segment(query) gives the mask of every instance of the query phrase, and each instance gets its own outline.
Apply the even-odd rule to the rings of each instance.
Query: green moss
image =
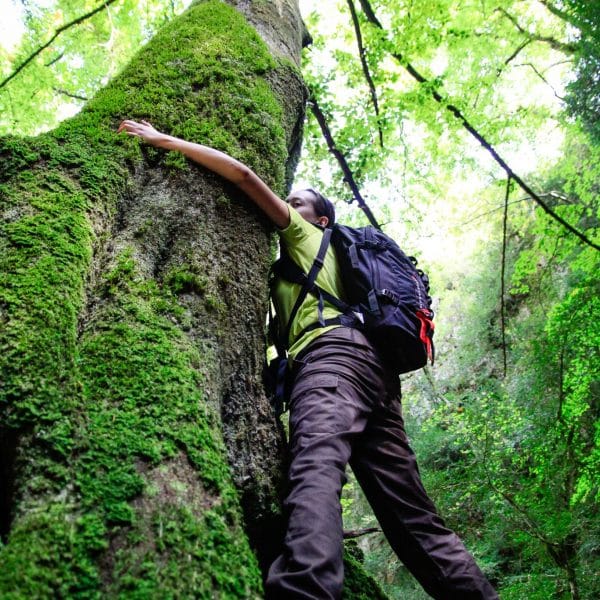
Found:
[[[227,515],[220,510],[207,510],[200,519],[183,506],[162,514],[153,520],[154,537],[157,541],[156,547],[141,554],[131,550],[131,546],[117,554],[116,583],[108,592],[112,597],[143,598],[155,597],[168,598],[191,597],[198,598],[215,598],[215,590],[219,590],[219,596],[226,598],[244,598],[260,597],[258,586],[250,587],[249,582],[257,583],[258,573],[252,565],[240,564],[237,572],[232,572],[231,565],[247,552],[245,545],[235,538],[227,521]],[[185,568],[187,562],[194,568]]]
[[[85,276],[91,258],[93,238],[86,213],[87,202],[75,183],[66,174],[55,172],[45,173],[35,170],[16,178],[3,208],[14,211],[14,217],[3,222],[0,240],[0,306],[6,318],[0,333],[0,362],[1,366],[0,409],[4,427],[20,428],[36,422],[38,429],[34,435],[37,443],[64,457],[72,447],[70,414],[73,409],[77,392],[77,378],[74,372],[74,361],[77,339],[77,317],[82,305]],[[55,471],[56,481],[49,481],[49,487],[60,486],[62,478],[57,474],[58,467]],[[16,201],[21,195],[27,203]]]
[[[135,270],[135,262],[133,258],[133,253],[132,249],[128,249],[120,255],[119,255],[116,266],[103,276],[105,293],[113,295],[117,293],[119,286],[125,286],[130,280]]]
[[[203,294],[206,288],[208,281],[208,279],[195,273],[184,267],[180,267],[175,269],[174,269],[166,276],[165,281],[166,284],[174,294],[191,293],[195,293],[199,295]]]
[[[85,332],[82,339],[80,367],[87,405],[80,438],[89,440],[84,461],[78,468],[78,487],[91,507],[102,507],[108,525],[129,525],[139,533],[140,544],[129,545],[115,557],[114,574],[121,592],[131,592],[133,598],[151,584],[156,592],[170,589],[165,582],[173,584],[172,597],[198,577],[194,573],[215,573],[227,581],[238,581],[243,593],[230,597],[246,597],[250,589],[260,590],[257,568],[241,529],[235,491],[231,482],[217,416],[208,411],[202,399],[202,380],[195,367],[203,359],[168,317],[155,311],[152,296],[163,294],[156,285],[151,293],[146,282],[135,273],[116,268],[109,276],[119,271],[121,279],[112,303],[101,316],[101,326]],[[170,476],[168,493],[157,490],[147,471],[176,459],[193,466],[191,487],[204,490],[205,498],[201,503],[214,504],[210,524],[207,511],[190,512],[194,504],[175,507],[188,492],[188,483]],[[150,495],[155,501],[148,505],[130,505],[149,484],[152,489]],[[209,542],[219,530],[220,551],[208,552]],[[148,530],[148,520],[162,523],[160,532]],[[128,264],[130,253],[125,251],[117,264]],[[214,593],[214,582],[205,584],[208,596]],[[140,558],[146,567],[139,570]],[[168,559],[166,571],[161,563]]]
[[[6,181],[18,174],[24,169],[29,168],[37,162],[41,157],[34,147],[25,140],[11,136],[0,138],[0,159],[2,166],[0,173],[0,182]],[[9,190],[9,188],[2,188],[0,197],[6,197],[5,195]]]
[[[229,597],[246,598],[259,595],[260,575],[241,528],[237,497],[230,477],[217,416],[209,412],[202,400],[202,381],[195,367],[202,359],[169,318],[154,311],[154,296],[162,294],[158,285],[150,286],[136,272],[130,250],[125,250],[104,278],[112,300],[82,335],[79,347],[78,372],[83,391],[74,436],[76,457],[69,470],[72,480],[62,504],[51,504],[49,512],[31,510],[12,531],[7,548],[2,553],[3,567],[0,588],[15,599],[28,590],[36,596],[98,597],[101,582],[98,560],[107,551],[110,538],[126,534],[130,541],[112,557],[113,592],[141,598],[151,590],[169,597],[186,596],[213,597],[215,588]],[[190,487],[204,490],[202,499],[183,502],[189,484],[171,477],[168,482],[178,499],[173,500],[144,475],[151,469],[179,457],[193,467]],[[68,502],[76,489],[77,509]],[[136,502],[146,493],[153,502]],[[56,536],[66,543],[56,545]]]
[[[232,279],[229,275],[226,274],[222,274],[218,276],[217,281],[218,284],[221,289],[226,289],[233,284],[233,280]]]
[[[132,118],[151,118],[154,125],[180,137],[216,147],[251,165],[260,175],[277,188],[282,188],[284,166],[287,153],[282,125],[283,113],[280,103],[263,76],[277,66],[260,37],[247,24],[243,16],[223,2],[211,1],[199,4],[160,31],[147,50],[142,51],[118,79],[87,105],[82,117],[100,117],[110,123],[112,115],[119,114]],[[189,162],[180,155],[157,152],[154,157],[175,170],[189,169]],[[133,159],[138,154],[137,142],[123,136],[123,143]],[[125,94],[123,88],[136,90],[136,94]],[[154,154],[149,148],[145,153]]]
[[[362,564],[363,559],[362,552],[355,542],[350,541],[345,543],[344,560],[344,565],[345,573],[343,593],[342,596],[343,600],[388,600],[388,596],[383,591],[378,584],[365,570]]]
[[[217,207],[224,208],[229,208],[231,205],[230,199],[226,196],[223,193],[216,198],[216,203]]]
[[[10,545],[11,552],[2,551],[2,568],[0,572],[0,589],[5,600],[18,600],[26,598],[50,598],[54,597],[75,598],[98,598],[99,594],[91,591],[99,587],[98,573],[93,558],[106,548],[104,524],[93,514],[78,516],[66,497],[63,504],[56,503],[46,510],[30,511],[11,532]],[[69,560],[55,561],[54,556],[60,556]],[[40,561],[40,555],[46,559]]]
[[[190,460],[195,463],[205,483],[216,492],[223,492],[219,483],[229,475],[220,458],[223,449],[218,437],[218,420],[204,409],[201,392],[202,380],[193,365],[201,364],[203,359],[170,319],[154,310],[153,295],[161,295],[158,287],[154,287],[154,294],[143,279],[137,277],[132,273],[127,281],[122,279],[113,299],[82,338],[79,366],[87,400],[86,413],[90,419],[88,425],[100,428],[93,439],[107,440],[103,452],[118,452],[140,456],[154,464],[183,450]],[[125,488],[129,477],[123,472],[123,480],[111,487]],[[114,479],[121,470],[107,469],[107,476]],[[96,468],[90,479],[98,481],[98,467],[102,465],[95,460]],[[114,270],[108,276],[114,278]]]
[[[219,297],[214,295],[207,295],[204,304],[206,309],[210,312],[214,312],[222,314],[226,313],[226,305],[223,300]]]

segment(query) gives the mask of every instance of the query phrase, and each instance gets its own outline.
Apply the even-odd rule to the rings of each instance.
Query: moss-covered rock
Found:
[[[343,600],[388,600],[388,596],[383,591],[379,585],[372,576],[367,573],[363,566],[364,558],[363,554],[358,545],[352,540],[345,542],[344,555],[344,568],[345,572],[344,585],[342,596]]]

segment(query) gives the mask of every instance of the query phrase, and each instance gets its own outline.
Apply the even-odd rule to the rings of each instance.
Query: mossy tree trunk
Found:
[[[77,116],[35,139],[7,138],[0,139],[0,196],[4,220],[0,244],[1,498],[0,597],[36,597],[260,597],[261,574],[251,544],[267,560],[282,469],[283,437],[262,390],[266,277],[272,251],[271,227],[238,190],[176,154],[168,155],[115,132],[122,118],[145,119],[172,134],[216,146],[247,163],[278,192],[285,195],[297,152],[306,94],[298,69],[303,27],[294,1],[252,2],[200,1],[161,31],[116,79],[104,89]]]

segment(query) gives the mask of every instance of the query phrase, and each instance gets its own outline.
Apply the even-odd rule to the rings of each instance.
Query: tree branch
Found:
[[[343,539],[351,539],[363,536],[372,533],[381,532],[381,529],[377,527],[370,527],[372,528],[367,528],[355,530],[344,530],[343,535]]]
[[[80,100],[86,102],[88,101],[88,98],[69,92],[66,90],[59,88],[53,87],[52,89],[57,93],[64,95],[70,98]]]
[[[506,378],[507,372],[507,359],[506,336],[506,330],[505,315],[506,311],[505,302],[505,282],[506,260],[507,233],[508,211],[511,181],[511,177],[508,176],[506,184],[506,189],[504,202],[503,225],[502,261],[501,268],[501,331],[502,343],[503,365],[503,377]]]
[[[537,77],[539,77],[552,91],[555,97],[560,101],[564,101],[564,98],[559,95],[554,88],[546,79],[537,69],[532,63],[522,63],[514,66],[519,67],[529,67],[533,70]]]
[[[318,122],[329,149],[337,161],[344,175],[344,180],[350,188],[356,201],[367,217],[370,223],[375,227],[381,231],[381,228],[370,209],[367,205],[360,192],[357,184],[345,158],[341,151],[336,146],[324,115],[319,106],[313,91],[311,89],[311,93],[309,102],[313,113]]]
[[[56,57],[49,62],[43,66],[50,67],[64,57],[64,52],[60,52]]]
[[[353,0],[347,0],[351,15],[356,37],[362,69],[370,91],[372,101],[376,115],[380,146],[382,149],[384,148],[383,135],[381,124],[377,95],[375,85],[370,73],[366,58],[365,48],[363,44],[362,35],[358,18]]]
[[[460,223],[460,226],[463,227],[470,224],[499,210],[503,210],[504,205],[500,205],[496,207],[478,214],[471,218],[467,220]],[[509,205],[514,204],[528,200],[530,200],[529,196],[525,196],[523,197],[509,202]]]
[[[494,12],[499,12],[502,14],[515,25],[519,32],[526,36],[531,41],[537,41],[549,44],[551,48],[561,52],[571,54],[575,52],[576,48],[575,44],[561,42],[549,36],[543,36],[529,32],[520,25],[515,17],[509,13],[502,7],[497,7]]]
[[[367,18],[370,22],[383,31],[383,27],[380,22],[377,18],[368,0],[359,0],[361,7]]]
[[[427,88],[434,99],[453,115],[462,125],[489,153],[496,162],[517,184],[527,194],[548,214],[583,242],[600,251],[600,245],[591,240],[561,217],[532,190],[530,186],[521,179],[510,167],[483,135],[479,133],[458,108],[441,95],[439,91],[428,84]],[[403,66],[412,77],[422,84],[427,84],[431,83],[412,66],[401,53],[390,50],[390,54]],[[376,19],[368,0],[360,0],[362,8],[368,7],[365,13],[370,22],[377,27],[383,30],[380,22]]]
[[[504,65],[507,66],[511,61],[515,59],[520,52],[528,45],[533,41],[529,39],[521,43],[511,55],[504,61]]]
[[[106,8],[117,0],[104,0],[100,6],[85,14],[58,28],[48,42],[38,48],[7,77],[0,83],[0,88],[5,86],[42,52],[51,45],[54,40],[62,33],[70,28],[79,24]]]
[[[512,53],[504,62],[503,65],[497,68],[496,73],[497,78],[500,78],[505,69],[520,53],[524,48],[532,42],[532,40],[526,40],[518,45],[516,49]],[[473,104],[473,108],[476,107],[479,95],[479,91],[476,100]]]

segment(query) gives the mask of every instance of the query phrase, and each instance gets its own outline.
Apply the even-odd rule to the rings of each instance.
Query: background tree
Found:
[[[576,35],[564,15],[538,2],[503,2],[500,6],[442,2],[432,4],[355,2],[356,19],[351,18],[350,2],[341,3],[337,37],[330,43],[331,22],[321,39],[317,35],[305,73],[330,123],[331,130],[377,217],[410,249],[416,248],[432,278],[436,303],[438,364],[431,372],[404,378],[405,413],[428,488],[452,526],[461,533],[505,598],[596,598],[597,544],[598,358],[597,250],[583,247],[531,203],[531,198],[512,186],[506,202],[506,176],[476,147],[449,106],[455,107],[530,184],[558,215],[597,241],[599,164],[596,144],[567,117],[562,102],[571,62],[589,54],[590,35]],[[400,598],[426,597],[406,576],[379,536],[360,538],[368,566],[379,574],[389,595]],[[337,168],[331,178],[325,165],[333,163],[315,121],[308,128],[311,161],[304,164],[303,174],[321,168],[333,194],[352,200]],[[376,523],[353,488],[347,490],[351,508],[345,511],[349,528],[371,527]],[[378,100],[378,115],[357,43],[356,20],[360,28],[363,51]],[[334,56],[347,82],[334,77],[326,56]],[[314,32],[320,27],[318,11],[309,21]],[[371,26],[370,7],[382,27]],[[408,67],[425,76],[420,84]],[[335,100],[340,93],[346,98],[341,106]]]
[[[53,3],[14,2],[11,10],[21,12],[23,29],[21,36],[14,36],[16,23],[5,21],[4,42],[0,49],[0,64],[3,75],[0,79],[0,131],[7,133],[17,132],[22,135],[32,135],[54,126],[61,120],[76,113],[95,92],[124,67],[133,54],[164,24],[183,10],[184,2],[177,0],[166,2],[159,0],[111,0],[101,3],[90,0],[59,0]],[[5,17],[10,8],[6,2]]]

